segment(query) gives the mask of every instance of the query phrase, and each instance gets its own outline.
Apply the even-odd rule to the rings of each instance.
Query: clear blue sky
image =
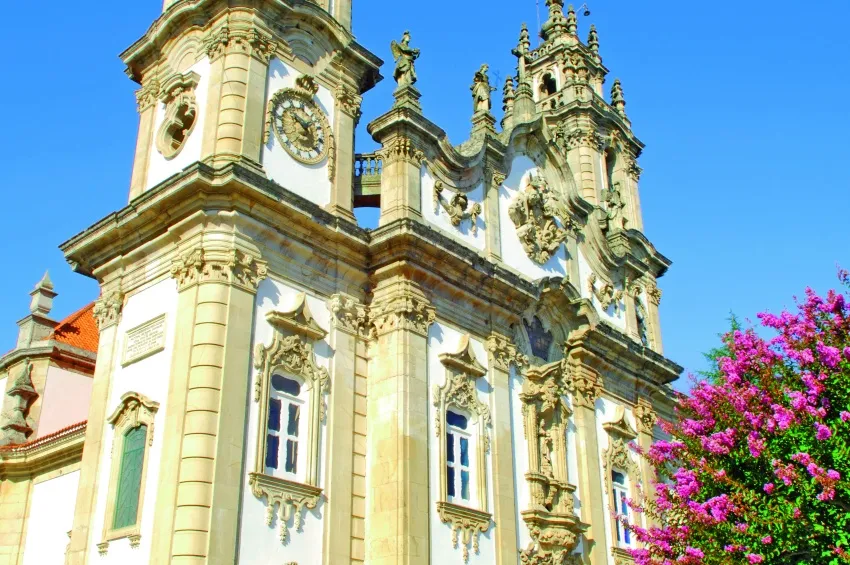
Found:
[[[591,22],[598,27],[603,63],[611,70],[606,91],[615,77],[621,77],[635,133],[648,145],[642,157],[641,193],[647,237],[675,263],[663,279],[662,324],[667,355],[692,371],[703,367],[701,353],[716,344],[715,334],[724,331],[729,310],[753,319],[757,311],[789,307],[808,284],[822,291],[835,285],[835,262],[850,266],[848,214],[850,147],[850,32],[850,1],[829,0],[812,3],[782,1],[710,2],[597,0],[589,2],[592,15],[578,20],[583,40]],[[7,25],[0,37],[0,68],[4,69],[0,99],[4,120],[0,144],[5,212],[0,233],[7,269],[0,281],[0,351],[13,347],[17,321],[27,313],[28,293],[47,267],[59,294],[53,314],[62,317],[97,297],[97,284],[70,271],[56,245],[126,204],[137,124],[133,83],[126,78],[117,54],[137,39],[160,12],[161,0],[85,4],[47,0],[39,3],[9,2],[4,5],[5,22],[28,22],[39,12],[37,35],[31,25]],[[354,0],[354,28],[360,42],[386,61],[383,73],[388,78],[366,96],[357,145],[362,152],[374,149],[364,125],[390,107],[393,84],[389,42],[408,28],[422,53],[417,68],[424,112],[458,143],[467,138],[471,108],[469,86],[480,63],[487,62],[498,86],[516,65],[511,53],[523,21],[533,30],[537,21],[535,0],[481,2],[438,0],[411,2]],[[540,1],[541,18],[545,20],[545,1]]]

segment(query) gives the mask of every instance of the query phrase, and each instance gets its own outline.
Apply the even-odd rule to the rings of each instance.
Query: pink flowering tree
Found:
[[[850,302],[845,294],[832,291],[822,298],[809,289],[795,312],[759,314],[762,338],[754,329],[734,330],[723,339],[729,355],[719,358],[716,378],[696,384],[690,395],[679,397],[676,424],[659,422],[670,439],[655,443],[645,455],[659,477],[642,501],[632,501],[636,512],[645,514],[649,528],[630,526],[641,545],[632,551],[636,565],[711,564],[850,564],[850,384]],[[841,271],[840,278],[848,287],[848,272]]]

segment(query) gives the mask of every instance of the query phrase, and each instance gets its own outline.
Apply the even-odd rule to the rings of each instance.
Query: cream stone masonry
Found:
[[[548,0],[538,45],[525,25],[518,31],[516,72],[496,86],[486,61],[470,69],[470,138],[456,145],[423,113],[416,66],[431,55],[404,29],[386,49],[393,61],[382,71],[397,82],[390,108],[366,126],[379,150],[355,154],[355,133],[364,96],[381,78],[382,61],[356,42],[351,30],[351,0],[165,0],[161,16],[121,56],[137,89],[139,122],[128,204],[60,246],[73,270],[98,281],[101,295],[89,310],[98,331],[97,355],[49,339],[58,324],[48,316],[55,293],[48,276],[37,284],[14,351],[0,358],[3,399],[0,469],[0,565],[65,554],[65,564],[221,564],[267,562],[307,565],[451,565],[613,565],[628,559],[613,518],[613,470],[623,473],[632,494],[652,477],[625,449],[630,440],[649,447],[657,417],[672,417],[670,385],[682,368],[662,356],[659,281],[671,264],[642,233],[638,158],[643,148],[626,113],[627,85],[615,80],[607,93],[599,34],[560,0]],[[57,363],[92,378],[87,421],[40,442],[40,430],[55,430],[57,403],[50,396],[51,366]],[[136,522],[113,529],[124,432],[146,426]],[[52,547],[32,550],[46,494],[60,484],[77,486],[45,533]],[[354,208],[380,207],[379,226],[371,231],[355,225]],[[56,547],[57,532],[74,507],[68,547]],[[499,124],[491,111],[502,91],[503,118]]]

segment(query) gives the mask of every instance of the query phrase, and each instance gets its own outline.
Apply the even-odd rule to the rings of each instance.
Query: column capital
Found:
[[[648,399],[641,397],[634,408],[634,413],[639,433],[652,436],[654,427],[658,419],[657,414],[653,408],[651,403]]]
[[[527,367],[529,362],[527,356],[521,353],[511,339],[500,333],[494,332],[487,338],[486,345],[491,362],[496,369],[506,372],[509,372],[512,362],[520,369]]]
[[[341,111],[355,120],[355,122],[359,121],[361,113],[361,108],[362,97],[352,88],[342,85],[338,85],[335,90],[335,97],[337,102],[337,106]]]
[[[208,282],[233,285],[255,294],[259,284],[267,275],[268,271],[266,262],[245,252],[236,249],[224,250],[208,250],[199,245],[193,249],[181,255],[173,260],[171,270],[172,277],[177,280],[178,291],[183,291],[195,285]]]
[[[204,47],[210,60],[213,61],[225,54],[232,52],[248,54],[268,64],[277,51],[278,45],[271,36],[254,27],[232,27],[228,25],[223,25],[210,31],[204,40]]]
[[[107,328],[117,324],[120,320],[120,316],[123,306],[123,293],[117,291],[105,292],[95,301],[93,309],[93,314],[98,327],[101,332]]]
[[[564,371],[570,392],[572,393],[574,402],[576,407],[581,407],[593,410],[595,406],[595,401],[600,397],[603,387],[603,383],[601,375],[593,369],[581,363],[579,359],[574,358],[564,361],[567,366]]]
[[[331,321],[334,328],[359,337],[367,339],[374,337],[375,329],[371,321],[369,308],[359,302],[354,298],[345,294],[338,293],[331,296],[328,302],[328,306],[332,314]]]
[[[397,330],[404,330],[413,332],[427,337],[429,327],[436,320],[436,311],[424,296],[419,296],[411,287],[405,287],[373,305],[371,309],[371,315],[377,335],[382,335]]]

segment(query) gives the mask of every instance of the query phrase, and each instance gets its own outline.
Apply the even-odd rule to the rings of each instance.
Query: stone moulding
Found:
[[[557,251],[567,236],[567,231],[557,223],[553,199],[546,182],[541,176],[530,176],[525,188],[518,191],[508,210],[508,214],[515,226],[517,235],[523,248],[528,256],[536,263],[541,265],[546,263]]]
[[[453,548],[457,549],[459,543],[462,544],[464,564],[469,562],[470,549],[477,555],[479,551],[479,540],[480,534],[485,533],[489,530],[492,519],[491,513],[460,506],[440,500],[437,504],[437,510],[441,521],[451,527]]]
[[[294,515],[294,526],[296,531],[302,531],[303,525],[303,516],[305,509],[315,509],[319,502],[322,494],[322,489],[316,486],[307,485],[259,473],[249,473],[249,482],[253,495],[260,499],[265,497],[268,505],[266,511],[266,526],[271,526],[275,516],[275,506],[277,506],[278,532],[281,543],[286,543],[289,538],[289,531],[288,522]]]
[[[476,236],[478,231],[477,221],[482,212],[481,204],[476,202],[471,205],[467,195],[460,192],[454,192],[450,200],[446,200],[442,193],[444,189],[444,184],[440,181],[436,181],[434,187],[433,200],[436,213],[441,207],[448,215],[452,226],[459,228],[463,222],[468,220],[470,223],[470,232],[472,236]]]

